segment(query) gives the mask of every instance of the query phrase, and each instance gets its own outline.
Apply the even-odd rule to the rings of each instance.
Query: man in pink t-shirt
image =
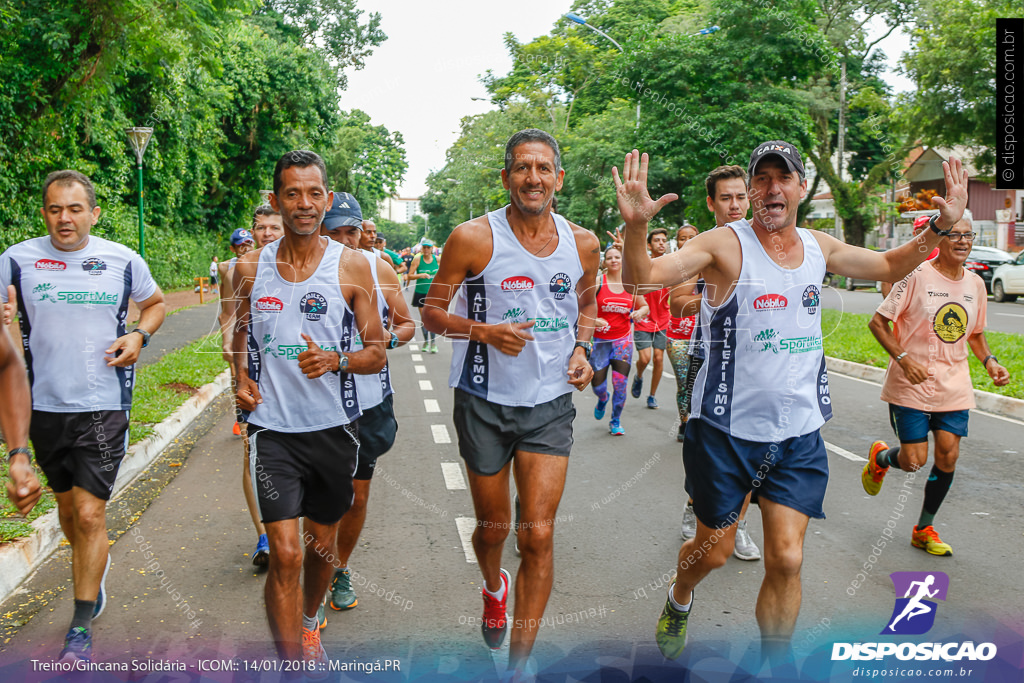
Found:
[[[982,363],[997,387],[1009,383],[1009,373],[991,353],[984,333],[987,297],[982,278],[963,268],[975,237],[970,219],[966,217],[952,227],[948,236],[940,243],[938,256],[920,265],[892,289],[869,323],[869,328],[891,357],[880,397],[889,404],[890,421],[901,445],[890,449],[883,441],[875,441],[869,450],[869,461],[861,474],[865,492],[876,496],[890,465],[914,473],[928,461],[928,431],[935,433],[935,461],[925,486],[923,508],[912,536],[912,545],[935,555],[952,555],[951,547],[940,540],[931,523],[952,483],[961,439],[967,435],[968,416],[975,403],[968,363],[968,346]]]

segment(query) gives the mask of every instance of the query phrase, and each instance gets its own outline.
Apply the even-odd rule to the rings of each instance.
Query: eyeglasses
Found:
[[[953,242],[968,241],[973,241],[976,237],[978,233],[972,232],[968,232],[964,233],[952,233],[948,235],[948,239]]]

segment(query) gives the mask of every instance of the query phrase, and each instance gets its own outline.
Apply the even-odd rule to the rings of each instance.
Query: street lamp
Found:
[[[126,129],[130,143],[136,155],[138,176],[138,204],[139,226],[139,254],[145,260],[144,226],[143,211],[143,157],[153,134],[153,127],[134,127]]]
[[[604,32],[590,24],[582,17],[572,12],[568,12],[562,16],[580,25],[585,26],[608,40],[624,55],[624,50],[620,44]],[[691,35],[709,35],[720,30],[719,26],[716,25],[703,29]],[[640,102],[638,101],[637,105],[636,124],[636,128],[639,128],[640,116]]]

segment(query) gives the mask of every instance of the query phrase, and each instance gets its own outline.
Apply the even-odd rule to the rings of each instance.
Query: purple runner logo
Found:
[[[930,630],[934,624],[937,605],[932,599],[945,600],[949,586],[949,576],[943,572],[936,571],[932,572],[909,571],[890,573],[894,585],[896,598],[894,608],[888,624],[880,634],[920,635]]]

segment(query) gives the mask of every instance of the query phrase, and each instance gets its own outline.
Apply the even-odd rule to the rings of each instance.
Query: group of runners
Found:
[[[950,554],[930,524],[950,484],[971,401],[966,348],[974,350],[997,385],[1010,379],[984,342],[985,291],[962,266],[973,235],[966,220],[967,176],[956,158],[943,163],[946,193],[928,227],[906,244],[880,254],[796,226],[798,206],[808,187],[798,148],[785,141],[764,142],[753,151],[747,168],[719,167],[707,179],[708,206],[719,228],[698,233],[691,225],[676,230],[679,249],[666,255],[667,232],[648,224],[675,195],[652,199],[647,188],[648,156],[632,150],[612,173],[625,230],[603,254],[596,234],[551,211],[564,177],[558,142],[545,131],[526,129],[508,139],[501,176],[510,204],[455,227],[439,260],[428,241],[408,265],[428,352],[441,334],[452,339],[453,421],[478,523],[471,539],[484,581],[482,635],[490,649],[509,641],[509,671],[524,675],[553,584],[554,525],[568,470],[575,414],[572,393],[594,385],[598,420],[612,401],[612,433],[621,433],[621,413],[631,360],[629,321],[653,320],[654,330],[635,333],[659,378],[659,351],[668,346],[676,378],[687,504],[682,547],[654,639],[666,657],[677,658],[684,649],[695,587],[735,551],[752,495],[763,521],[764,576],[755,611],[767,660],[786,656],[800,606],[803,540],[810,517],[821,518],[829,466],[819,429],[832,415],[822,343],[820,289],[825,272],[896,283],[871,328],[892,357],[883,394],[901,447],[873,444],[862,485],[875,494],[889,466],[914,471],[927,461],[927,432],[936,436],[936,458],[913,543],[933,554]],[[236,257],[222,266],[224,353],[232,365],[246,454],[243,481],[259,539],[253,562],[268,565],[265,593],[268,622],[280,658],[309,662],[311,672],[327,658],[320,641],[327,605],[338,611],[357,605],[347,565],[362,528],[376,459],[391,448],[398,432],[387,352],[413,339],[416,330],[392,259],[374,248],[375,235],[351,194],[329,190],[324,161],[312,151],[293,151],[278,160],[268,207],[257,209],[251,230],[236,230],[231,240]],[[89,179],[69,171],[51,174],[42,192],[48,235],[18,244],[0,256],[0,293],[17,299],[26,363],[19,362],[5,335],[0,348],[0,419],[11,454],[9,497],[26,513],[41,495],[27,449],[27,435],[56,495],[61,523],[74,553],[75,611],[61,657],[89,659],[92,621],[107,600],[103,580],[109,562],[103,513],[126,441],[133,362],[163,319],[162,296],[141,259],[126,248],[88,235],[100,212]],[[514,580],[501,561],[505,540],[515,527],[520,554],[513,621],[506,614]],[[80,324],[84,335],[33,334],[58,320]],[[140,302],[139,328],[124,327],[128,297]],[[924,313],[936,288],[948,292],[934,316]],[[509,476],[515,476],[518,514],[513,524]],[[946,344],[936,356],[933,335]],[[921,265],[935,246],[939,257]]]

